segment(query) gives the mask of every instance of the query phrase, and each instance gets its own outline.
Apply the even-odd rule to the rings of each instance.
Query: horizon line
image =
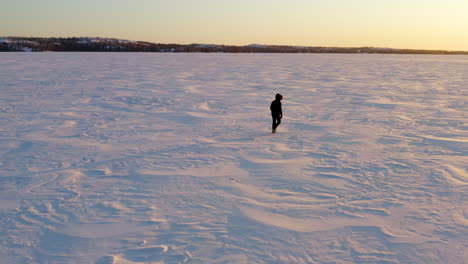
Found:
[[[298,45],[276,44],[269,44],[251,43],[242,45],[230,44],[201,43],[194,42],[190,43],[186,43],[168,42],[164,43],[144,40],[136,40],[128,39],[113,37],[102,37],[96,36],[92,37],[86,36],[60,36],[50,36],[46,37],[32,36],[27,37],[23,36],[0,36],[0,39],[17,38],[31,38],[50,39],[54,38],[71,39],[75,38],[96,39],[107,39],[124,41],[135,42],[143,42],[155,44],[178,45],[203,45],[222,46],[241,47],[252,46],[256,45],[261,46],[292,47],[315,48],[369,48],[377,49],[398,50],[428,51],[458,52],[468,52],[468,50],[461,50],[439,49],[410,48],[398,48],[378,46],[368,46],[364,45],[356,46],[337,46],[315,45],[316,46],[308,45]]]

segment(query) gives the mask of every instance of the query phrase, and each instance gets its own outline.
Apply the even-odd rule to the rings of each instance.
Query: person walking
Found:
[[[280,125],[282,117],[283,117],[282,110],[282,106],[281,101],[283,98],[282,94],[277,93],[274,102],[273,100],[270,107],[272,118],[272,133],[274,133],[276,132],[276,128]]]

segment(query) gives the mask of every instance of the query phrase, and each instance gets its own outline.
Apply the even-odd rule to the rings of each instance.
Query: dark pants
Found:
[[[272,125],[272,129],[275,130],[276,130],[276,128],[280,125],[281,121],[280,115],[276,113],[272,113],[272,121],[273,121]]]

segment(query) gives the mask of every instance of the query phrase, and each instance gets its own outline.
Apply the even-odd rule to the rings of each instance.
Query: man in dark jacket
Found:
[[[272,126],[272,133],[274,133],[276,132],[276,128],[280,125],[282,116],[282,108],[281,101],[283,98],[284,97],[280,94],[276,94],[276,98],[271,104],[270,108],[272,116],[273,121]]]

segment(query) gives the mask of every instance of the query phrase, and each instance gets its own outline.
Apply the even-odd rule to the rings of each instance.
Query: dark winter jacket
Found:
[[[270,108],[272,115],[276,115],[277,116],[282,117],[282,105],[280,100],[279,99],[275,99],[277,100],[272,101]]]

